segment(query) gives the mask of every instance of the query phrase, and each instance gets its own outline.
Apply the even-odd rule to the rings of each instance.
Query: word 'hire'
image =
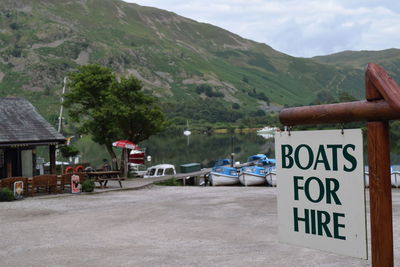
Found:
[[[345,228],[344,224],[339,223],[339,219],[345,217],[345,214],[333,212],[331,215],[329,212],[318,210],[308,209],[304,209],[303,216],[299,215],[298,208],[294,207],[293,209],[294,221],[294,231],[299,232],[299,226],[300,222],[304,222],[304,231],[306,234],[310,234],[322,236],[326,235],[325,236],[336,239],[345,240],[347,238],[339,233],[340,228]]]

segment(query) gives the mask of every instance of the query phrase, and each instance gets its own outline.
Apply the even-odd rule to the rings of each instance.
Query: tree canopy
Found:
[[[133,76],[126,78],[122,77],[118,79],[111,69],[103,67],[99,65],[88,65],[79,67],[78,71],[74,72],[69,75],[69,91],[65,96],[65,105],[68,109],[72,121],[77,122],[79,132],[85,134],[90,134],[95,142],[106,146],[112,158],[116,158],[112,148],[112,142],[123,139],[138,143],[161,131],[165,124],[165,118],[163,113],[159,107],[155,98],[143,92],[141,82]]]

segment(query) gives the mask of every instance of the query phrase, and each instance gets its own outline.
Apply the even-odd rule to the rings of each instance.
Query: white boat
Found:
[[[241,184],[245,186],[260,185],[266,184],[266,169],[262,167],[254,166],[249,166],[247,167],[242,167],[239,176],[239,180]]]
[[[168,164],[160,164],[151,167],[147,169],[146,173],[143,178],[152,178],[170,175],[175,175],[176,173],[176,171],[174,165]]]
[[[391,174],[391,186],[396,188],[400,187],[400,172],[396,171],[392,171]],[[365,172],[364,175],[365,187],[369,187],[369,172]]]
[[[266,181],[269,186],[271,186],[276,187],[277,183],[276,169],[273,167],[271,167],[267,172],[266,177]]]
[[[274,127],[267,126],[259,130],[257,130],[257,135],[261,136],[266,139],[273,138],[276,131],[280,129],[276,127]]]
[[[257,133],[262,134],[270,134],[268,133],[272,134],[276,132],[276,131],[280,129],[276,127],[274,127],[267,126],[259,130],[257,130]]]
[[[209,178],[212,186],[227,185],[232,185],[239,184],[239,177],[236,168],[224,166],[217,166],[219,167],[214,167],[210,173],[210,174]]]

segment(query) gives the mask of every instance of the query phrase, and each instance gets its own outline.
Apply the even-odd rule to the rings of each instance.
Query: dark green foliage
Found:
[[[247,116],[237,121],[238,124],[243,127],[254,127],[258,125],[261,126],[263,125],[278,126],[280,125],[277,114],[272,112],[268,113],[267,113],[263,116]]]
[[[236,103],[233,103],[232,105],[232,109],[236,109],[236,110],[240,109],[240,104]]]
[[[196,87],[196,91],[199,95],[200,94],[204,93],[206,96],[211,97],[224,97],[224,94],[220,92],[215,92],[211,86],[206,84],[201,84]]]
[[[140,81],[133,77],[126,78],[121,77],[119,81],[109,68],[102,67],[98,65],[87,65],[79,68],[77,72],[71,73],[69,86],[70,90],[65,96],[65,106],[67,107],[72,120],[79,123],[79,132],[91,135],[94,141],[100,144],[104,144],[107,148],[112,158],[116,157],[111,146],[112,142],[123,139],[138,143],[146,139],[150,136],[161,131],[164,126],[164,116],[155,99],[142,91],[142,85]]]
[[[170,179],[165,181],[155,183],[155,185],[166,186],[182,186],[182,183],[180,181],[176,180],[177,179],[173,177],[173,178]]]
[[[251,116],[260,117],[267,115],[265,114],[267,113],[263,110],[258,110],[254,112],[251,112],[250,114]]]
[[[74,157],[78,155],[79,154],[79,150],[75,147],[72,145],[67,145],[59,148],[59,149],[61,153],[62,157],[66,158],[70,157]]]
[[[82,184],[82,191],[85,192],[93,192],[95,187],[95,185],[94,181],[90,180],[85,180]]]
[[[339,102],[348,102],[357,101],[357,99],[349,93],[344,91],[340,91],[338,97]]]
[[[10,23],[9,27],[13,30],[18,30],[20,27],[18,23],[14,22]]]
[[[269,103],[270,100],[269,99],[263,92],[257,92],[255,88],[252,89],[254,90],[249,91],[248,94],[250,96]]]
[[[322,90],[318,92],[315,99],[311,104],[314,105],[332,103],[336,103],[337,101],[337,100],[333,94],[333,93],[327,90]]]
[[[243,76],[242,79],[243,82],[248,83],[249,83],[248,77],[247,76]]]
[[[0,201],[13,201],[14,199],[14,195],[13,191],[12,191],[8,188],[0,188]]]
[[[172,103],[164,105],[164,109],[169,111],[168,115],[172,118],[179,116],[184,117],[188,119],[195,120],[203,120],[207,122],[214,123],[222,121],[227,122],[234,122],[240,118],[242,118],[243,114],[231,109],[227,109],[222,103],[217,100],[211,99],[201,100],[189,104],[184,102],[175,104]]]

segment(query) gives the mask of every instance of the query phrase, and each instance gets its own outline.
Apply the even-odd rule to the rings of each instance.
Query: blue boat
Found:
[[[247,162],[250,163],[258,163],[263,160],[268,159],[266,155],[262,154],[255,154],[257,155],[253,155],[249,157],[248,156]]]
[[[263,167],[268,166],[266,167],[271,166],[275,166],[276,164],[276,160],[274,159],[269,158],[265,157],[267,158],[260,160],[257,164],[260,166],[265,166]]]
[[[239,178],[240,183],[246,186],[257,185],[261,185],[266,184],[266,175],[267,171],[264,167],[254,166],[245,166],[247,167],[242,167],[240,171]]]
[[[212,186],[225,185],[232,185],[239,184],[239,176],[237,171],[236,168],[225,166],[219,166],[212,168],[212,171],[210,172],[210,176],[209,178]]]
[[[232,165],[231,164],[231,160],[229,159],[217,159],[219,160],[215,160],[214,163],[213,167],[222,166]]]

